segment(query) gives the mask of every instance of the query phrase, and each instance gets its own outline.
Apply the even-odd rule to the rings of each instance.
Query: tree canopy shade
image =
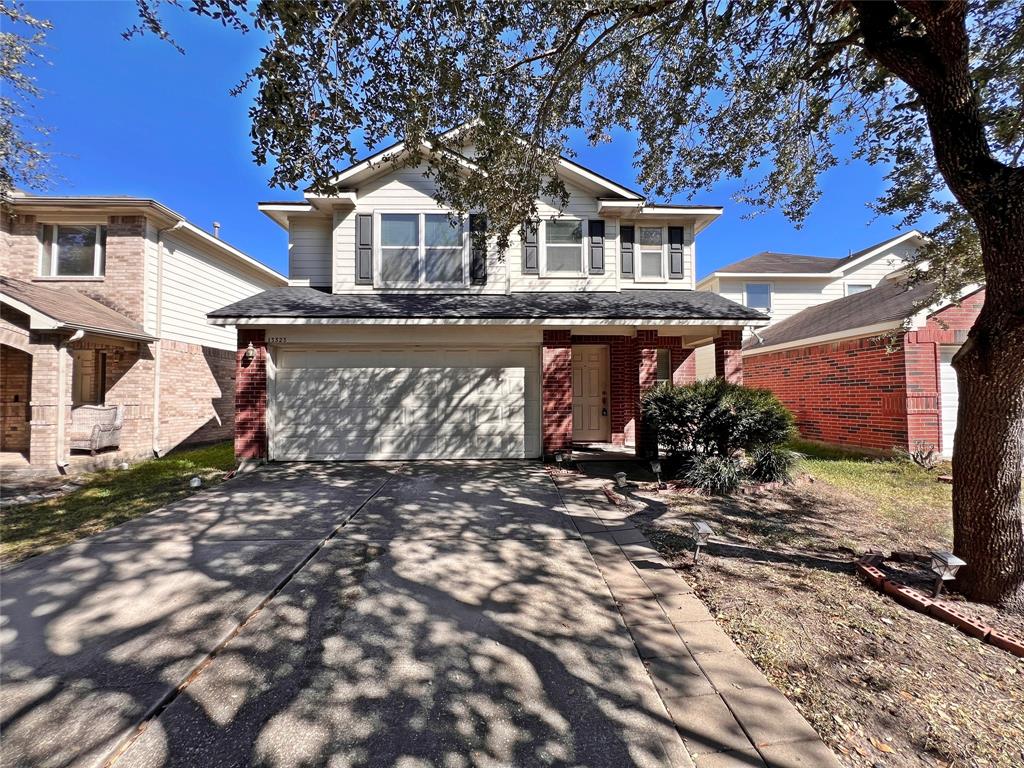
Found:
[[[189,10],[240,30],[259,28],[269,37],[260,62],[241,83],[259,86],[251,114],[255,159],[274,163],[273,183],[294,187],[304,180],[327,190],[337,167],[390,136],[414,150],[402,162],[426,161],[445,202],[462,211],[486,208],[491,229],[504,237],[532,213],[537,195],[565,198],[554,169],[570,130],[583,130],[591,142],[602,142],[616,125],[635,132],[640,180],[655,198],[690,192],[728,176],[744,180],[741,198],[756,210],[779,207],[795,222],[803,221],[820,195],[819,174],[848,159],[841,136],[848,133],[855,157],[888,167],[886,192],[874,203],[879,211],[903,213],[909,223],[937,213],[931,246],[923,254],[940,294],[949,296],[968,282],[987,282],[986,301],[977,325],[956,359],[961,395],[954,492],[956,548],[970,562],[962,583],[975,596],[1024,607],[1024,535],[1020,500],[1021,462],[1024,457],[1024,294],[1024,171],[1019,164],[1024,146],[1024,3],[1012,0],[930,2],[911,0],[359,0],[354,2],[271,0],[190,0]],[[140,23],[131,33],[151,31],[165,38],[161,0],[139,0]],[[468,122],[473,126],[474,165],[464,162],[464,138],[447,131]]]

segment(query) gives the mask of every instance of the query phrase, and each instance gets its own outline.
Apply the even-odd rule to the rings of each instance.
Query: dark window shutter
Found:
[[[365,285],[373,283],[373,233],[372,214],[358,214],[356,220],[356,249],[355,284]]]
[[[486,217],[482,214],[469,214],[470,247],[470,276],[472,285],[485,285],[487,281],[487,253],[486,230]]]
[[[620,246],[621,272],[622,276],[631,278],[635,275],[634,268],[634,255],[635,227],[632,225],[624,225],[620,227]]]
[[[539,223],[536,221],[529,221],[524,224],[521,232],[522,238],[522,255],[521,272],[524,274],[539,274]]]
[[[589,220],[588,224],[589,244],[589,270],[590,274],[601,275],[605,273],[605,222],[602,220]]]
[[[669,257],[669,279],[682,279],[684,275],[684,227],[668,227]]]

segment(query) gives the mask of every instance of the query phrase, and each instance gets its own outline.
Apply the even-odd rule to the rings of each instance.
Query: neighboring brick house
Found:
[[[746,342],[743,353],[744,379],[747,384],[772,389],[795,414],[802,437],[830,444],[879,450],[933,448],[948,456],[952,454],[958,403],[957,378],[950,362],[975,321],[984,300],[984,289],[967,290],[959,303],[919,310],[932,288],[924,283],[908,289],[893,275],[874,288],[806,309],[760,331]]]
[[[6,201],[0,220],[0,450],[8,460],[23,456],[32,469],[52,471],[71,467],[68,437],[74,429],[76,409],[84,405],[122,406],[123,420],[119,449],[105,454],[105,463],[158,455],[180,444],[228,439],[233,433],[234,406],[235,332],[207,324],[205,314],[230,299],[238,300],[286,282],[283,277],[153,200],[121,197],[52,197],[16,195]],[[7,469],[18,466],[16,461],[4,461]]]
[[[260,209],[289,232],[290,283],[210,313],[211,322],[239,328],[236,452],[240,457],[298,460],[453,458],[536,458],[583,444],[645,447],[639,420],[639,395],[660,380],[693,381],[695,348],[718,341],[718,373],[738,381],[742,376],[741,340],[744,327],[764,324],[766,316],[712,293],[694,290],[696,236],[721,215],[721,207],[651,205],[641,195],[565,159],[557,171],[569,194],[568,206],[538,199],[538,221],[526,222],[503,254],[486,234],[483,210],[452,222],[424,168],[399,165],[407,150],[398,144],[338,174],[333,191],[292,202],[261,203]],[[467,135],[467,164],[473,148]]]

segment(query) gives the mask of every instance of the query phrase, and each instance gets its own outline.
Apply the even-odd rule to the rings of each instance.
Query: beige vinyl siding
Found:
[[[236,349],[236,331],[234,327],[213,326],[207,323],[206,313],[280,284],[266,279],[253,270],[207,254],[202,247],[183,237],[164,234],[161,338],[225,349]]]
[[[325,287],[332,285],[332,237],[333,223],[330,218],[320,217],[291,216],[288,221],[289,275],[291,279],[309,280],[312,286]]]
[[[684,236],[683,279],[669,279],[654,282],[627,278],[620,278],[622,289],[694,289],[695,283],[695,251],[694,232],[692,224],[666,220],[623,220],[621,224],[634,225],[638,229],[642,226],[655,227],[684,226]],[[635,259],[639,261],[639,247],[635,245]],[[666,231],[666,249],[667,247],[667,229]],[[618,249],[618,240],[616,240],[616,249]],[[635,264],[635,275],[638,268]],[[666,271],[668,267],[666,259]]]
[[[841,280],[846,283],[877,285],[885,276],[906,265],[908,259],[914,250],[913,246],[905,244],[900,244],[845,272]]]
[[[714,379],[716,374],[715,365],[715,346],[714,343],[698,347],[694,351],[695,358],[696,380]]]
[[[844,296],[843,283],[827,278],[720,278],[718,292],[722,296],[741,304],[745,304],[745,287],[747,283],[770,283],[772,287],[772,306],[770,315],[772,323],[785,319],[809,307]]]

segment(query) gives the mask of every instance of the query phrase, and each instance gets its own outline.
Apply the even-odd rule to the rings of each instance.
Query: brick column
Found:
[[[691,348],[678,347],[671,350],[672,372],[672,383],[676,386],[681,386],[693,383],[696,379],[696,359],[695,350]]]
[[[725,378],[730,383],[743,384],[742,349],[742,330],[723,330],[720,336],[715,342],[715,372],[717,377]]]
[[[262,459],[267,457],[267,443],[266,420],[267,395],[266,351],[265,332],[260,330],[239,329],[237,339],[235,390],[235,454],[238,459]],[[250,362],[243,359],[250,341],[257,353]]]
[[[545,330],[543,334],[542,364],[542,442],[544,455],[549,456],[558,451],[568,449],[572,442],[572,366],[571,333],[566,331]]]
[[[637,381],[636,416],[637,432],[635,444],[637,456],[652,456],[657,454],[656,435],[643,424],[641,406],[641,401],[645,392],[655,386],[657,381],[657,354],[658,336],[656,331],[647,331],[639,330],[636,335],[638,376]]]

